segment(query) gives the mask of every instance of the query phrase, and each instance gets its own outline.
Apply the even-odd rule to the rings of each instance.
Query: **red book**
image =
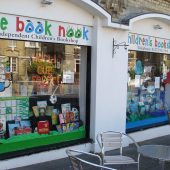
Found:
[[[47,121],[39,121],[37,125],[37,130],[39,134],[49,134],[49,122]]]
[[[70,112],[66,112],[65,117],[65,123],[70,123]]]

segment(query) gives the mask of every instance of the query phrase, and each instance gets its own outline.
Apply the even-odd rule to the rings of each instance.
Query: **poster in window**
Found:
[[[63,83],[74,83],[74,72],[70,71],[63,71]]]

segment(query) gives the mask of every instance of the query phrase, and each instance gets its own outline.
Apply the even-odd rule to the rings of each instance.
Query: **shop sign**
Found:
[[[145,51],[152,52],[161,53],[170,54],[170,39],[167,39],[161,38],[145,35],[138,34],[134,33],[130,33],[129,32],[128,37],[129,50]]]
[[[85,45],[91,45],[91,34],[92,30],[91,27],[86,26],[60,22],[57,22],[49,20],[39,19],[20,16],[9,15],[5,14],[0,14],[0,38],[9,39],[26,40],[31,41],[35,41],[52,42],[68,44]]]

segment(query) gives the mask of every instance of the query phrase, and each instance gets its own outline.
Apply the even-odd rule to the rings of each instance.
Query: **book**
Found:
[[[16,135],[15,130],[19,128],[20,126],[19,122],[15,122],[17,123],[9,123],[8,126],[9,137],[11,137],[15,135]]]
[[[69,112],[70,114],[70,122],[74,122],[75,118],[74,120],[74,113],[73,112]]]
[[[47,106],[47,101],[37,101],[37,104],[38,108],[46,108]]]
[[[37,130],[39,134],[49,134],[49,122],[47,121],[38,121],[37,126]]]
[[[37,105],[38,107],[39,113],[41,116],[45,116],[47,105],[47,101],[37,101]]]
[[[27,127],[31,127],[31,124],[29,120],[21,120],[20,123],[20,125],[22,128]]]
[[[70,112],[71,110],[71,103],[67,103],[65,104],[61,104],[61,109],[63,114],[67,113],[65,112]]]
[[[0,115],[0,139],[4,138],[4,135],[6,131],[6,119],[5,115]]]
[[[62,126],[61,125],[57,125],[56,128],[59,133],[60,133],[64,132],[62,130]]]
[[[67,132],[67,124],[63,123],[61,126],[62,128],[62,132]]]
[[[70,112],[66,112],[65,117],[65,123],[70,123]]]
[[[64,117],[62,113],[60,113],[59,116],[59,120],[60,124],[65,123],[65,121]]]
[[[1,127],[3,130],[4,131],[6,131],[6,115],[0,115],[0,119]]]
[[[54,113],[52,113],[51,117],[52,121],[52,125],[56,125],[58,123],[57,119],[58,115]]]
[[[46,113],[44,113],[48,116],[51,116],[53,114],[54,106],[47,106],[46,109]]]
[[[39,111],[37,106],[33,106],[32,108],[33,110],[33,114],[34,112],[35,117],[39,117]]]

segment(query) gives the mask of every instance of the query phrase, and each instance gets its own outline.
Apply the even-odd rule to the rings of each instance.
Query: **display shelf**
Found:
[[[154,124],[156,126],[162,124],[167,124],[168,122],[168,116],[166,115],[162,115],[164,116],[159,116],[152,118],[150,118],[146,119],[133,122],[128,122],[126,125],[126,131],[129,132],[135,131],[140,129],[144,129],[149,127],[152,126],[153,128]]]
[[[26,149],[53,144],[55,144],[63,142],[85,138],[85,129],[84,127],[80,127],[78,130],[70,131],[72,132],[59,133],[55,131],[51,131],[50,134],[44,134],[40,135],[36,133],[26,134],[24,135],[14,136],[8,139],[1,139],[0,142],[0,154],[17,151],[20,151]]]

